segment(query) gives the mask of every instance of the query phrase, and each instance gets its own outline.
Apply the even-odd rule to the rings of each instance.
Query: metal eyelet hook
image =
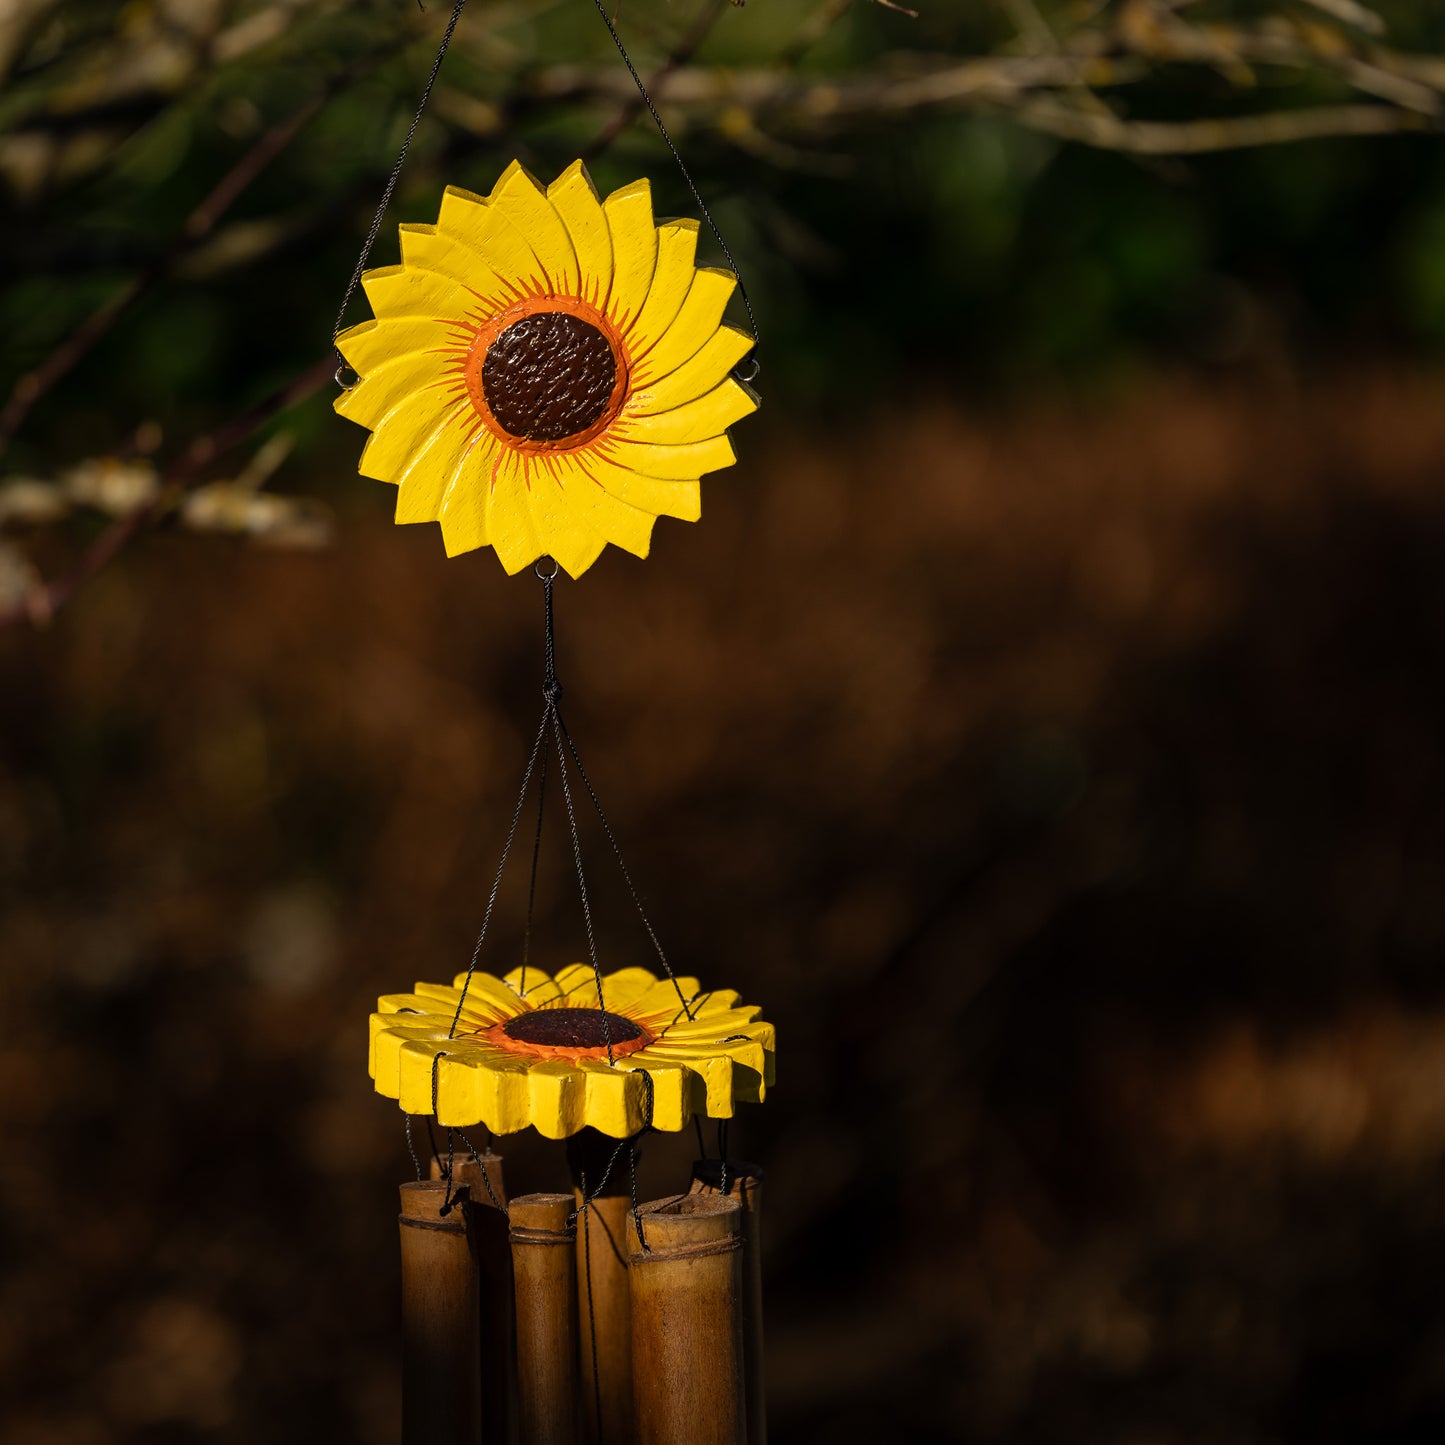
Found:
[[[747,358],[734,369],[733,374],[734,379],[745,385],[750,384],[756,380],[761,370],[759,359],[754,355]]]
[[[350,365],[343,360],[337,367],[334,375],[334,379],[338,387],[343,391],[349,391],[360,381],[360,376]],[[343,373],[349,374],[350,380],[343,380]]]
[[[560,571],[560,565],[556,559],[549,556],[542,558],[538,558],[534,564],[535,575],[544,582],[549,582],[556,579]],[[545,559],[552,562],[552,569],[549,573],[542,570],[542,563]]]

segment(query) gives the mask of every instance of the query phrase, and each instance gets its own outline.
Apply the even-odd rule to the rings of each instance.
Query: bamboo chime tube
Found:
[[[576,1256],[583,1437],[591,1445],[632,1445],[634,1438],[627,1229],[629,1162],[625,1143],[618,1154],[618,1141],[588,1128],[569,1138],[567,1152],[574,1179],[574,1208],[582,1208],[584,1177],[588,1195],[597,1195],[577,1220]]]
[[[476,1445],[481,1438],[480,1325],[480,1291],[478,1269],[462,1206],[467,1189],[452,1194],[444,1180],[402,1184],[400,1224],[403,1330],[403,1445]],[[444,1217],[440,1212],[450,1192],[452,1206]]]
[[[482,1439],[490,1443],[516,1439],[516,1351],[513,1324],[514,1292],[507,1220],[502,1211],[507,1202],[502,1156],[489,1149],[478,1158],[468,1150],[457,1150],[452,1157],[453,1184],[467,1189],[469,1198],[464,1210],[479,1271],[479,1333]],[[432,1155],[430,1171],[433,1179],[444,1179],[447,1166],[446,1154]]]
[[[737,1200],[742,1210],[740,1229],[743,1241],[742,1258],[742,1334],[748,1445],[766,1445],[766,1408],[763,1337],[761,1256],[763,1173],[759,1166],[740,1160],[727,1160],[725,1173],[721,1161],[708,1160],[695,1163],[692,1194],[719,1195],[725,1183],[727,1196]]]
[[[739,1445],[746,1440],[741,1327],[742,1209],[736,1200],[720,1194],[697,1193],[651,1202],[640,1209],[646,1249],[632,1230],[630,1259],[632,1344],[637,1445]]]
[[[568,1221],[574,1206],[572,1194],[539,1193],[521,1196],[510,1203],[510,1239],[514,1271],[521,1445],[575,1445],[577,1434],[577,1311],[575,1265],[575,1225]]]
[[[454,1183],[468,1185],[473,1205],[503,1208],[508,1204],[503,1169],[503,1156],[489,1149],[478,1158],[468,1150],[457,1150],[453,1157],[452,1170]],[[445,1179],[447,1167],[446,1155],[433,1154],[430,1161],[430,1175],[432,1179]]]

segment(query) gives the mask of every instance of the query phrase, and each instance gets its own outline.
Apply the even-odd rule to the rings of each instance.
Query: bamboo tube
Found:
[[[481,1438],[480,1329],[480,1294],[478,1269],[462,1207],[453,1207],[444,1218],[440,1212],[448,1191],[444,1181],[422,1181],[401,1185],[400,1237],[402,1272],[403,1352],[403,1445],[477,1445]],[[454,1198],[454,1205],[467,1196],[464,1186]]]
[[[634,1445],[627,1229],[629,1162],[626,1144],[608,1173],[618,1141],[589,1128],[569,1138],[567,1154],[573,1174],[575,1206],[581,1209],[584,1176],[589,1194],[595,1192],[606,1175],[604,1190],[578,1218],[576,1255],[583,1437],[590,1445]]]
[[[469,1198],[464,1209],[479,1270],[479,1340],[482,1420],[482,1439],[492,1445],[508,1445],[517,1439],[516,1354],[512,1260],[506,1216],[501,1212],[507,1203],[502,1156],[489,1149],[477,1159],[469,1150],[458,1150],[452,1158],[453,1186],[467,1188]],[[433,1179],[445,1178],[446,1155],[432,1155],[430,1171]]]
[[[759,1166],[740,1160],[727,1160],[725,1171],[721,1160],[704,1160],[693,1164],[692,1194],[719,1195],[726,1182],[726,1195],[739,1203],[742,1211],[740,1231],[743,1239],[742,1274],[742,1311],[743,1365],[748,1445],[766,1445],[766,1404],[764,1362],[761,1257],[763,1172]]]
[[[633,1230],[630,1259],[633,1372],[637,1445],[743,1445],[747,1438],[743,1386],[741,1318],[742,1209],[736,1200],[719,1194],[695,1193],[652,1202],[640,1208],[645,1249]]]
[[[508,1203],[503,1169],[504,1157],[490,1149],[480,1156],[480,1168],[476,1157],[469,1150],[459,1149],[453,1155],[452,1170],[454,1184],[469,1185],[471,1202],[475,1205],[505,1208]],[[433,1154],[430,1160],[430,1177],[435,1180],[445,1178],[447,1161],[445,1155]]]
[[[510,1238],[514,1272],[521,1445],[575,1445],[577,1437],[577,1313],[575,1263],[575,1224],[568,1222],[574,1206],[572,1194],[540,1193],[518,1197],[510,1204]]]

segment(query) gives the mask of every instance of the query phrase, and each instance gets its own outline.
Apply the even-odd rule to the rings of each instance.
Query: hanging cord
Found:
[[[520,987],[519,991],[524,1000],[527,992],[527,976],[530,960],[530,952],[533,929],[540,849],[542,840],[549,750],[544,748],[540,762],[537,815],[531,863],[526,917],[524,930]]]
[[[621,849],[591,781],[582,764],[577,748],[565,723],[558,715],[558,722],[578,775],[588,794],[645,930],[664,969],[676,992],[683,1011],[690,1023],[694,1021],[689,1000],[685,998],[667,956],[646,912],[637,888],[626,865]]]
[[[582,870],[579,830],[573,812],[567,773],[567,759],[569,755],[597,815],[638,914],[689,1022],[694,1021],[694,1015],[645,909],[627,866],[621,849],[560,710],[563,689],[556,676],[553,584],[557,574],[555,569],[551,574],[538,573],[544,584],[544,650],[545,668],[544,693],[550,704],[561,779],[570,823],[584,910],[588,925],[589,947],[592,943],[590,903]],[[597,982],[601,1009],[601,980],[599,971]],[[595,950],[593,960],[596,969]]]
[[[342,300],[333,329],[333,349],[338,363],[335,378],[338,386],[346,390],[356,383],[342,381],[342,372],[351,370],[335,343],[343,327],[345,314],[361,278],[409,151],[410,146],[430,96],[466,0],[456,0],[432,65],[430,73],[400,151],[391,171]]]
[[[412,1116],[408,1113],[404,1118],[404,1127],[406,1144],[414,1165],[417,1183],[423,1180],[423,1173],[420,1158],[415,1147],[412,1131]]]
[[[454,1159],[454,1130],[447,1128],[447,1156],[444,1177],[445,1185],[443,1202],[439,1212],[439,1217],[444,1218],[449,1214],[454,1204],[453,1187]],[[431,1072],[432,1117],[436,1117],[438,1113],[439,1083],[439,1070],[442,1059],[448,1056],[445,1051],[440,1051],[433,1056]]]
[[[449,1031],[448,1038],[454,1038],[487,935],[506,866],[513,844],[532,775],[545,740],[551,710],[550,703],[541,719],[525,771],[523,781],[486,907],[482,924],[470,960],[466,976]]]
[[[463,1130],[457,1128],[456,1133],[467,1147],[471,1154],[481,1176],[483,1184],[492,1203],[504,1216],[509,1218],[509,1207],[498,1198],[490,1178],[490,1174],[483,1161],[483,1157]],[[488,1154],[491,1152],[489,1138],[488,1145]]]
[[[619,33],[602,0],[593,0],[596,9],[608,31],[658,131],[737,280],[738,292],[746,310],[755,348],[760,344],[760,334],[756,318],[738,267],[726,242],[631,58]],[[734,372],[745,383],[757,379],[760,363],[755,352],[745,363],[749,368],[746,375],[741,375],[743,363]]]

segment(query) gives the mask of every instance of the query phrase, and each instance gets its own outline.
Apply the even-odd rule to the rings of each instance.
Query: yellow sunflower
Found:
[[[564,1138],[588,1125],[619,1139],[650,1123],[659,1130],[682,1130],[694,1114],[730,1119],[736,1102],[761,1102],[774,1074],[774,1028],[760,1019],[758,1007],[740,1005],[735,991],[701,992],[696,978],[668,980],[637,966],[603,976],[601,1009],[592,968],[576,963],[551,976],[534,968],[513,970],[504,980],[481,972],[472,974],[454,1037],[449,1036],[467,980],[463,973],[450,985],[418,983],[413,993],[382,996],[371,1020],[370,1070],[378,1094],[397,1099],[405,1113],[431,1115],[434,1083],[437,1123],[462,1128],[480,1123],[501,1134],[533,1126],[547,1138]],[[652,1113],[648,1121],[645,1074],[652,1076]]]
[[[396,522],[438,521],[449,556],[489,544],[510,574],[549,553],[574,577],[586,570],[609,542],[646,557],[656,516],[698,519],[701,476],[735,461],[726,428],[758,407],[757,395],[730,374],[754,343],[746,333],[721,321],[737,280],[729,270],[694,265],[699,226],[693,219],[654,223],[649,182],[640,179],[601,200],[580,160],[545,188],[518,163],[510,165],[487,198],[448,187],[436,224],[400,226],[402,264],[367,272],[362,281],[376,317],[340,334],[337,346],[361,379],[335,403],[337,411],[372,431],[359,465],[362,475],[399,485]]]

